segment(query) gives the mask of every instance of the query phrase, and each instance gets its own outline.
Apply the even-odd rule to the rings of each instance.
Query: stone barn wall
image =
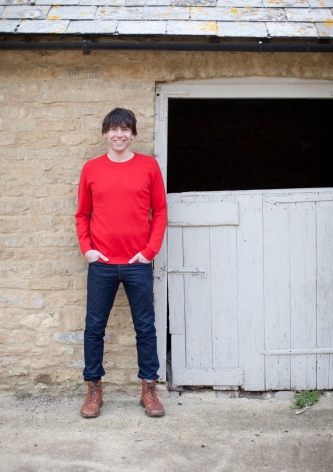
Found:
[[[285,77],[316,79],[333,79],[333,54],[289,53],[163,52],[115,51],[84,53],[69,51],[45,52],[2,52],[0,62],[0,104],[1,196],[0,200],[1,276],[0,361],[1,391],[29,393],[82,390],[83,347],[82,343],[85,312],[86,263],[78,248],[74,222],[78,179],[84,162],[105,152],[106,148],[100,130],[102,118],[115,106],[132,108],[138,119],[138,134],[133,149],[143,153],[154,154],[154,108],[156,83],[179,80],[250,76]],[[109,320],[105,350],[106,387],[122,389],[137,385],[136,355],[134,333],[126,299],[121,289]]]

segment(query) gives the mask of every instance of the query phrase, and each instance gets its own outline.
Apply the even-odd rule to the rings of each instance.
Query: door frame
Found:
[[[314,98],[333,99],[333,81],[323,80],[316,80],[292,78],[245,77],[243,78],[227,78],[203,80],[193,80],[159,84],[156,85],[155,116],[155,156],[160,166],[165,183],[167,180],[167,153],[168,131],[168,98],[196,98],[201,99],[238,98]],[[160,363],[159,375],[161,383],[166,381],[167,333],[167,272],[168,268],[167,253],[167,237],[165,237],[161,250],[154,260],[154,294],[158,351]]]

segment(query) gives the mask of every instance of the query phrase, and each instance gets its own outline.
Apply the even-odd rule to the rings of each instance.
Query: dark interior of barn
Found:
[[[167,189],[168,193],[195,191],[213,191],[328,187],[333,186],[332,142],[333,100],[325,99],[173,99],[169,100],[168,127],[168,168]]]

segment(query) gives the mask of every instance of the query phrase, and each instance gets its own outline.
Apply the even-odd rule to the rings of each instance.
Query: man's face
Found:
[[[129,147],[131,143],[134,138],[134,136],[131,129],[127,127],[123,126],[111,126],[108,132],[103,134],[104,138],[106,138],[107,143],[110,149],[116,152],[122,152],[126,151]]]

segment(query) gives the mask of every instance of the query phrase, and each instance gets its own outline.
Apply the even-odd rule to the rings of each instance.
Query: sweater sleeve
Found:
[[[93,209],[92,201],[92,197],[90,189],[88,185],[87,178],[86,166],[84,166],[82,170],[79,184],[78,195],[78,207],[77,212],[75,216],[76,222],[76,226],[79,243],[81,251],[84,254],[91,249],[91,240],[90,227],[91,217]]]
[[[151,181],[151,207],[152,211],[151,228],[149,241],[141,253],[146,259],[151,260],[156,256],[160,249],[162,244],[167,223],[167,213],[166,194],[163,179],[160,168],[157,162],[155,160],[154,163]]]

